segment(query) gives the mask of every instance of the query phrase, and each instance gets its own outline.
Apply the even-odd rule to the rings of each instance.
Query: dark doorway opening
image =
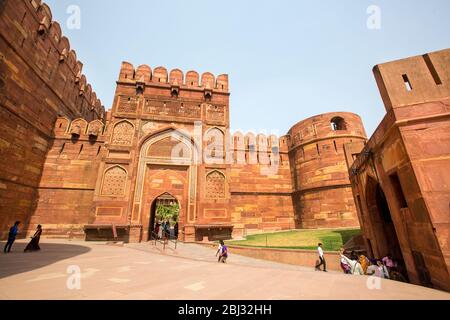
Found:
[[[158,197],[154,200],[151,206],[150,220],[148,234],[148,241],[153,240],[156,233],[156,236],[159,232],[159,229],[162,227],[161,222],[168,220],[172,228],[172,232],[177,236],[178,226],[179,208],[179,203],[177,199],[168,193],[164,193]],[[162,212],[158,212],[159,209]]]
[[[399,242],[397,233],[391,214],[386,197],[380,185],[376,180],[369,178],[368,184],[366,192],[367,205],[372,222],[372,228],[376,237],[376,252],[373,253],[379,256],[375,257],[380,259],[388,255],[390,255],[397,263],[399,271],[407,278],[407,275],[405,263]],[[371,247],[374,243],[370,243]]]

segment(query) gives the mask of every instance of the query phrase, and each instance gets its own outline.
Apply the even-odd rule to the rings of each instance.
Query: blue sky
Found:
[[[385,114],[385,110],[372,74],[372,68],[375,64],[450,47],[450,0],[415,1],[411,0],[329,0],[311,1],[263,0],[255,1],[233,0],[221,1],[199,0],[46,0],[52,10],[54,19],[60,22],[64,33],[69,39],[80,61],[84,63],[84,73],[107,109],[111,106],[121,61],[129,61],[135,65],[148,64],[153,68],[161,65],[168,69],[179,68],[185,72],[195,70],[200,73],[209,71],[216,75],[227,73],[230,77],[231,98],[230,102],[231,128],[237,130],[284,134],[298,121],[320,113],[336,111],[346,111],[358,113],[363,119],[368,135],[372,133]],[[371,4],[381,8],[381,30],[368,30],[366,22],[369,16],[366,11]],[[68,30],[66,23],[70,15],[66,9],[71,5],[78,5],[81,11],[81,28]]]

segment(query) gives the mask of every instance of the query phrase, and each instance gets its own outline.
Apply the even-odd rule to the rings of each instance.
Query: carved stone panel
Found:
[[[132,144],[132,141],[134,133],[134,128],[132,124],[126,121],[122,121],[115,125],[112,138],[112,144],[115,145],[119,145],[128,146]]]
[[[206,198],[213,199],[222,199],[226,197],[226,180],[224,174],[216,170],[213,171],[207,174],[206,179],[206,184],[205,188]]]
[[[126,171],[122,168],[118,166],[110,168],[105,171],[104,176],[101,194],[104,195],[110,195],[117,196],[124,195],[127,176]]]

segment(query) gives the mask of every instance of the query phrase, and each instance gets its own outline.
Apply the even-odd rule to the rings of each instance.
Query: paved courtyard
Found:
[[[193,244],[179,244],[178,250],[168,249],[164,252],[148,243],[121,245],[60,240],[42,240],[41,252],[23,254],[25,243],[21,241],[16,242],[10,255],[0,253],[0,299],[227,299],[232,300],[255,299],[427,299],[450,299],[450,294],[422,287],[382,279],[379,289],[368,289],[377,287],[376,283],[370,282],[366,276],[350,276],[335,272],[316,272],[311,268],[300,267],[259,260],[231,254],[228,264],[217,264],[214,249]],[[79,268],[81,272],[80,281],[71,273]]]

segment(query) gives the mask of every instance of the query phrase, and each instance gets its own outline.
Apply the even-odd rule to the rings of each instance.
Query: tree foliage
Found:
[[[157,208],[156,209],[156,216],[158,220],[163,221],[168,220],[173,222],[177,222],[178,221],[179,213],[179,203],[175,203],[170,205],[164,204],[158,204]]]

